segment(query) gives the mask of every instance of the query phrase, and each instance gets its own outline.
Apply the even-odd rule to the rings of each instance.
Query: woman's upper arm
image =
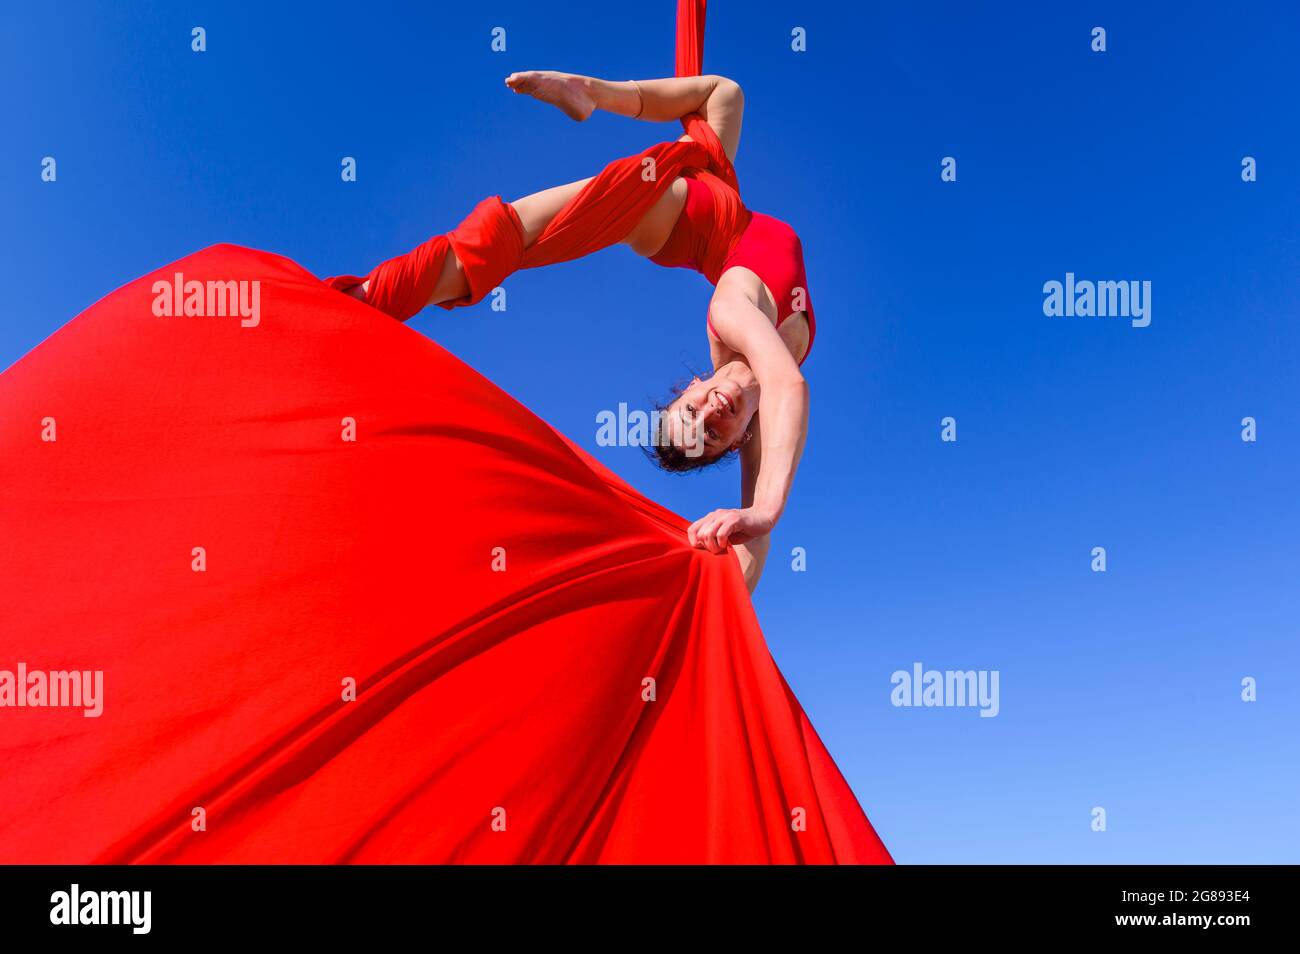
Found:
[[[798,364],[792,357],[786,344],[767,315],[743,293],[736,289],[720,290],[714,294],[710,307],[710,319],[715,333],[724,345],[742,356],[761,382],[765,384],[780,379],[803,380]]]

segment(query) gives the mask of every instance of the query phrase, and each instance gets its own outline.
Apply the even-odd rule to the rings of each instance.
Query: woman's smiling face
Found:
[[[713,459],[741,446],[757,407],[757,399],[732,376],[718,372],[707,380],[695,379],[663,412],[663,434],[670,442],[689,457]]]

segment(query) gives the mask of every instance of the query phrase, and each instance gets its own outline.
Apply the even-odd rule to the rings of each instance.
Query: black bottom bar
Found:
[[[597,932],[615,947],[672,942],[665,930],[690,930],[690,937],[771,938],[774,932],[802,934],[812,949],[833,943],[826,930],[847,930],[864,943],[887,937],[991,939],[1049,935],[1135,937],[1183,942],[1198,938],[1230,943],[1285,929],[1295,868],[1283,866],[994,866],[862,868],[544,867],[73,867],[0,867],[0,919],[7,942],[22,937],[46,941],[133,943],[222,940],[384,938],[404,932],[442,946],[515,935],[532,940]]]

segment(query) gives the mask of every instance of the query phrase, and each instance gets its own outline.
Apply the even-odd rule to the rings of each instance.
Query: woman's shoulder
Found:
[[[796,362],[801,363],[810,350],[815,332],[810,308],[782,315],[771,288],[755,271],[743,265],[732,265],[724,271],[717,284],[712,301],[742,300],[756,307],[767,321],[772,323]],[[717,349],[721,348],[730,354],[735,354],[718,338],[716,330],[710,321],[709,326],[710,345],[717,359]]]
[[[725,300],[733,297],[742,299],[756,306],[772,321],[777,320],[775,302],[762,277],[754,270],[744,264],[729,264],[721,274],[715,287],[713,300]]]

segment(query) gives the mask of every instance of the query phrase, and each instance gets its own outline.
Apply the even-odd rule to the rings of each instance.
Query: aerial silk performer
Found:
[[[677,473],[714,464],[735,453],[741,457],[741,508],[717,509],[688,526],[688,542],[719,554],[732,545],[750,591],[757,585],[769,549],[770,533],[784,511],[808,430],[808,393],[801,367],[813,344],[816,328],[799,237],[786,222],[748,209],[741,200],[733,162],[740,140],[744,101],[740,85],[722,76],[702,75],[704,3],[681,0],[678,19],[677,78],[617,82],[550,71],[517,72],[506,78],[507,87],[555,105],[580,122],[597,110],[654,122],[681,120],[685,135],[608,164],[598,175],[506,202],[496,195],[481,201],[458,227],[376,267],[366,276],[336,276],[326,282],[403,322],[431,303],[448,309],[479,302],[513,271],[568,261],[620,242],[658,265],[699,270],[715,287],[704,320],[714,371],[703,381],[697,376],[660,408],[652,447],[658,464]]]
[[[783,507],[802,446],[807,401],[800,368],[814,333],[797,240],[787,226],[743,207],[731,161],[739,133],[739,89],[718,77],[701,77],[703,2],[679,4],[678,78],[621,84],[551,73],[514,74],[507,83],[581,118],[597,107],[648,119],[682,119],[687,135],[612,164],[596,177],[513,202],[485,199],[458,228],[362,275],[321,280],[285,257],[230,245],[212,246],[129,283],[85,310],[0,377],[0,863],[889,863],[891,858],[767,650],[746,589],[762,565],[759,545]],[[745,464],[744,506],[688,523],[642,496],[479,374],[401,322],[431,303],[448,307],[480,300],[514,270],[568,260],[621,241],[663,265],[695,268],[716,285],[708,317],[715,372],[673,399],[656,452],[668,468],[691,467],[737,450]]]

